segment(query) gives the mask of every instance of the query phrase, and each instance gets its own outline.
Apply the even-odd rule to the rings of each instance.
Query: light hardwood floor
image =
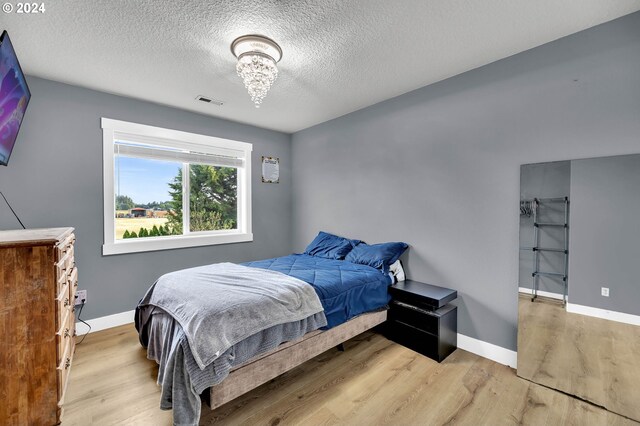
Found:
[[[443,425],[450,424],[473,425],[504,425],[516,424],[539,425],[627,425],[635,423],[589,404],[516,377],[514,370],[459,349],[440,364],[392,342],[377,334],[368,332],[347,342],[345,352],[331,350],[270,382],[212,412],[204,405],[201,424],[327,425],[332,424],[365,425],[390,424]],[[171,425],[171,412],[159,410],[159,389],[155,383],[157,368],[153,362],[146,359],[144,350],[140,347],[134,327],[130,325],[91,334],[77,349],[62,425]]]
[[[518,376],[593,402],[610,410],[634,419],[640,420],[640,327],[578,314],[568,313],[558,301],[541,298],[532,303],[529,295],[521,295],[519,301]]]

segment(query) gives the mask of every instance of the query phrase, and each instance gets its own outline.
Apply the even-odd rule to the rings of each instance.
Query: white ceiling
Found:
[[[610,20],[640,10],[640,0],[363,0],[342,1],[274,0],[264,1],[56,0],[45,2],[46,12],[40,15],[0,14],[0,28],[8,29],[26,74],[145,100],[286,132],[294,132]],[[279,65],[280,75],[260,109],[255,109],[240,79],[235,73],[235,60],[230,51],[230,44],[237,36],[256,32],[271,37],[281,45],[284,55]],[[196,95],[206,95],[226,102],[220,107],[195,101]]]

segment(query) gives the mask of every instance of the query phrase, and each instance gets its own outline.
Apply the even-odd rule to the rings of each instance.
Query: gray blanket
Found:
[[[233,368],[240,365],[254,357],[274,349],[284,342],[298,339],[308,332],[319,329],[327,324],[325,316],[322,312],[299,321],[276,325],[251,336],[232,346],[203,370],[199,368],[193,357],[187,340],[178,323],[169,315],[158,308],[149,305],[137,308],[136,326],[140,332],[141,343],[147,348],[147,357],[159,363],[158,384],[162,386],[161,408],[165,410],[173,409],[173,422],[176,426],[197,425],[201,414],[201,403],[200,394],[208,388],[221,383]]]
[[[276,325],[298,321],[322,312],[323,308],[315,291],[309,284],[279,272],[254,268],[228,263],[220,263],[168,273],[163,276],[151,287],[140,303],[141,306],[150,305],[158,307],[171,315],[180,325],[188,342],[193,357],[202,370],[235,344],[261,331]]]

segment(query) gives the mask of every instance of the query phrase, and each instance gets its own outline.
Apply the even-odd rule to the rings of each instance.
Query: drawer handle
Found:
[[[66,338],[70,337],[70,330],[69,328],[65,328],[64,333],[64,338]]]
[[[64,299],[64,303],[63,306],[66,307],[70,305],[68,296],[67,298]]]
[[[65,370],[66,370],[70,367],[71,363],[71,360],[68,356],[66,359],[65,366]]]

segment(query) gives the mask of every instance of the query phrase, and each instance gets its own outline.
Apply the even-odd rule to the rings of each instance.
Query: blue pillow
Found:
[[[361,243],[348,253],[345,260],[354,263],[368,265],[387,272],[391,264],[398,260],[398,259],[409,246],[403,242],[390,242],[371,245],[365,243]]]
[[[303,254],[331,259],[341,260],[361,241],[357,240],[351,240],[321,231],[309,245],[305,250]]]

